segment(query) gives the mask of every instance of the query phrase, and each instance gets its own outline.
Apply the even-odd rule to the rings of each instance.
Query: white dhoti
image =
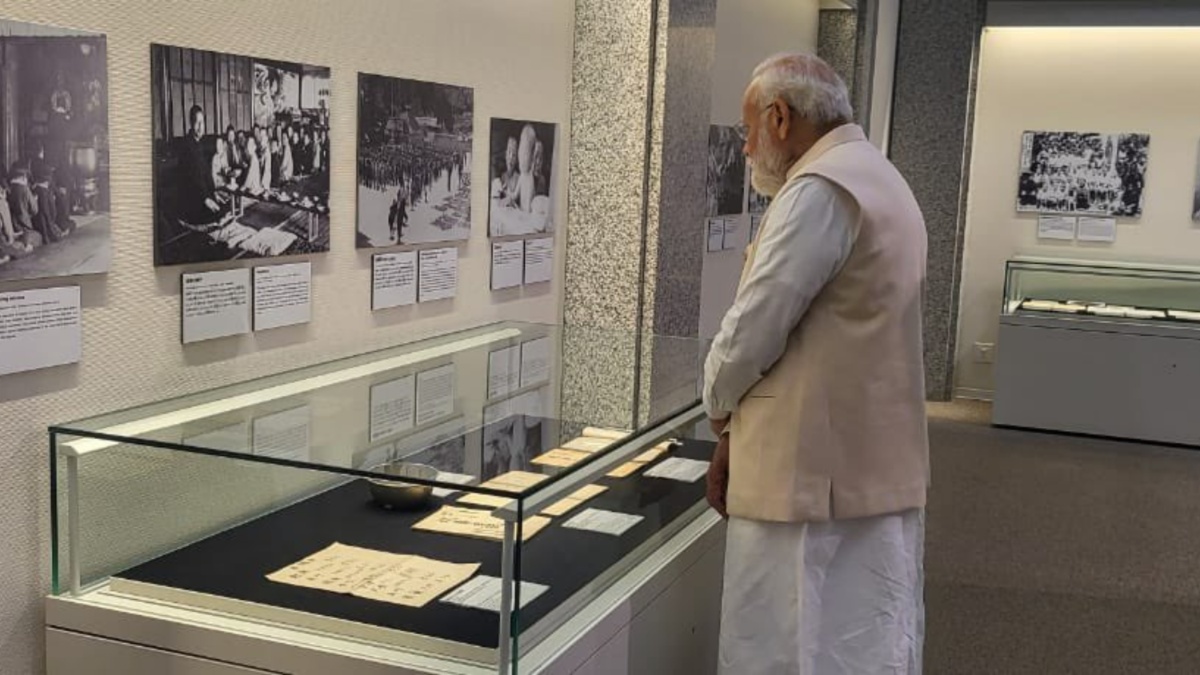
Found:
[[[797,524],[770,523],[731,518],[728,523],[719,665],[720,675],[920,675],[924,632],[923,574],[924,510],[912,510],[894,514],[854,520]]]

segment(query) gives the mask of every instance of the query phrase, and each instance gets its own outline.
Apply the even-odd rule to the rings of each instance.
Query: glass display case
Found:
[[[1161,322],[1200,326],[1200,267],[1107,261],[1090,261],[1019,256],[1007,262],[1003,306],[1005,315],[1066,315],[1103,319]]]
[[[139,408],[50,427],[54,595],[72,598],[101,594],[144,599],[477,664],[501,672],[520,672],[521,657],[559,625],[705,511],[703,478],[713,447],[699,401],[700,363],[705,351],[698,340],[641,336],[642,356],[632,363],[613,361],[601,346],[633,337],[542,325],[498,323]]]

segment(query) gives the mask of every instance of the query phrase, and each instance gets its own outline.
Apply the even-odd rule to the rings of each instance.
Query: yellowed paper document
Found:
[[[642,469],[647,465],[643,462],[631,461],[614,469],[607,474],[608,477],[617,478],[624,478],[633,474]]]
[[[590,453],[598,452],[611,446],[615,441],[611,439],[604,438],[578,437],[562,445],[562,448]]]
[[[479,563],[463,564],[446,563],[418,556],[389,553],[335,543],[320,551],[267,576],[270,581],[339,593],[411,607],[421,607],[472,577],[479,568]]]
[[[530,461],[534,464],[545,466],[561,467],[563,468],[573,466],[581,462],[591,456],[590,453],[559,448],[550,451]]]
[[[582,436],[586,437],[606,439],[616,441],[625,439],[629,436],[629,432],[619,430],[591,427],[587,427],[582,431]]]
[[[608,487],[597,485],[590,485],[579,489],[570,495],[541,511],[543,515],[558,517],[563,515],[583,504],[587,501],[607,491]]]
[[[439,510],[413,526],[413,530],[419,530],[468,537],[502,541],[504,536],[504,521],[485,511],[451,506],[444,506]],[[542,530],[551,522],[549,518],[541,516],[531,516],[524,521],[522,536],[524,540],[528,540]]]
[[[456,564],[437,561],[417,556],[400,556],[404,559],[381,574],[370,579],[351,592],[354,596],[412,607],[421,607],[472,577],[481,565],[477,564]]]
[[[484,483],[479,486],[513,493],[517,494],[549,478],[547,475],[520,471],[512,471],[494,478]],[[514,500],[510,497],[485,495],[479,494],[467,494],[458,500],[457,504],[478,506],[490,508],[500,508]]]
[[[267,576],[270,581],[339,593],[349,593],[369,579],[382,573],[396,562],[392,554],[335,543],[326,548]]]

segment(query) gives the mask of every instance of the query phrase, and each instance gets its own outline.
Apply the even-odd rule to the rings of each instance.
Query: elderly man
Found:
[[[729,675],[919,674],[923,636],[922,568],[923,516],[928,478],[928,447],[924,400],[921,311],[927,239],[922,215],[904,179],[853,123],[846,86],[825,62],[806,54],[782,54],[760,64],[742,101],[745,148],[756,190],[774,197],[747,258],[735,302],[725,317],[706,362],[705,403],[719,442],[709,477],[709,502],[729,519],[720,653],[721,673]]]

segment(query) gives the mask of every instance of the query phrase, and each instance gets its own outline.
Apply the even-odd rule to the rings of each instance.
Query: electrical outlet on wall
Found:
[[[974,346],[974,362],[982,364],[989,364],[994,363],[995,347],[995,343],[989,343],[977,342]]]

